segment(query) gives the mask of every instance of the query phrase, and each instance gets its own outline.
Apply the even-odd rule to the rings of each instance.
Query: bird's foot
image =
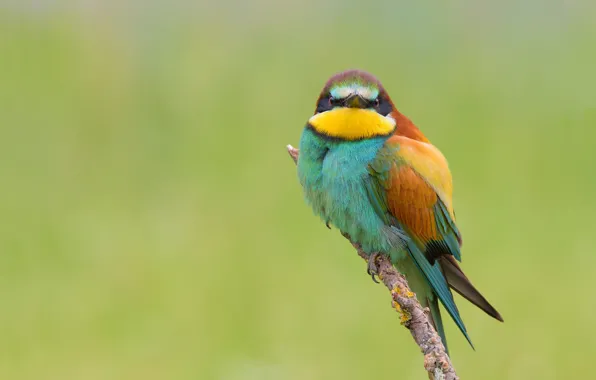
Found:
[[[378,265],[377,264],[377,260],[381,254],[377,252],[378,253],[373,253],[369,255],[367,266],[367,272],[375,283],[379,283],[380,282],[376,280],[378,276],[380,278]]]

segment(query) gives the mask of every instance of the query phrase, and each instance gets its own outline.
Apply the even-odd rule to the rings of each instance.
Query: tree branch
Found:
[[[386,255],[370,255],[364,252],[357,243],[351,241],[349,235],[343,234],[352,244],[361,258],[368,262],[370,256],[374,258],[379,278],[390,291],[392,299],[392,305],[401,316],[401,324],[408,328],[417,344],[424,355],[424,367],[431,380],[455,380],[459,379],[446,352],[442,342],[429,319],[428,314],[428,308],[423,308],[410,288],[404,276],[396,270]],[[299,150],[288,144],[287,151],[296,164],[298,162]]]

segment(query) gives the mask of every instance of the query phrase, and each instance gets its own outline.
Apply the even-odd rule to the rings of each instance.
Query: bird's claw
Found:
[[[370,275],[373,281],[378,284],[377,276],[379,275],[377,263],[377,258],[378,260],[379,253],[371,253],[369,257],[367,267],[367,271],[368,275]]]

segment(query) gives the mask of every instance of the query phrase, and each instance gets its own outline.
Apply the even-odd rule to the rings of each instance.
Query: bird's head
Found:
[[[332,138],[351,141],[390,135],[394,132],[396,127],[395,108],[391,100],[381,84],[373,75],[359,70],[348,70],[335,75],[328,80],[318,99],[315,113],[309,120],[308,126],[321,135]]]

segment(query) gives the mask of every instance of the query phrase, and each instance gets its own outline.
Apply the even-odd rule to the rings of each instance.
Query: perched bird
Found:
[[[451,288],[494,318],[503,321],[501,316],[470,282],[460,267],[462,237],[456,224],[452,200],[452,177],[446,160],[442,154],[411,121],[397,110],[380,82],[373,75],[357,70],[350,70],[337,74],[328,80],[317,101],[315,114],[309,119],[302,133],[298,163],[298,175],[306,201],[328,226],[333,225],[368,253],[381,252],[389,256],[393,264],[404,275],[424,308],[429,307],[432,322],[447,348],[444,330],[438,304],[439,300],[472,346],[472,344],[451,293]],[[375,274],[374,260],[369,260],[369,273]]]

